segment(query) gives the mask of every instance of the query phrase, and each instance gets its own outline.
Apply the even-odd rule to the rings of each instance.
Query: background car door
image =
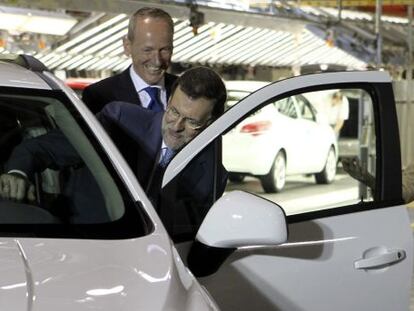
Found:
[[[321,170],[325,162],[328,151],[326,141],[334,141],[334,131],[326,131],[327,125],[317,123],[316,116],[309,103],[304,96],[299,95],[294,97],[296,105],[299,111],[298,124],[302,129],[304,149],[307,155],[306,157],[302,157],[302,164],[310,171],[317,169]]]
[[[292,78],[272,84],[244,99],[213,123],[182,150],[171,162],[165,173],[163,182],[164,188],[191,162],[193,157],[252,111],[269,102],[302,93],[319,90],[345,88],[357,89],[370,97],[373,113],[373,122],[370,129],[371,137],[364,168],[375,178],[375,187],[363,197],[358,189],[365,186],[345,176],[324,188],[318,196],[308,194],[305,188],[300,192],[295,192],[295,200],[282,201],[282,196],[267,197],[283,207],[287,216],[289,237],[287,243],[272,247],[254,246],[234,251],[215,273],[199,279],[206,287],[223,310],[404,310],[408,309],[412,267],[412,235],[407,211],[401,200],[401,176],[400,149],[394,99],[389,76],[383,72],[346,72],[310,75]],[[182,257],[186,261],[187,243],[176,243]],[[342,186],[345,179],[352,189],[345,198]],[[333,202],[321,199],[325,191],[336,198]],[[297,210],[298,203],[304,205]],[[226,192],[235,188],[227,187]],[[260,218],[256,223],[260,227]]]
[[[286,150],[288,160],[287,163],[287,171],[290,173],[294,173],[303,171],[303,168],[306,164],[300,155],[308,151],[307,137],[305,137],[303,126],[300,125],[300,116],[293,96],[276,101],[275,104],[280,115],[280,119],[287,119],[282,124],[278,126],[278,132],[279,138],[282,138],[285,143],[283,146]]]

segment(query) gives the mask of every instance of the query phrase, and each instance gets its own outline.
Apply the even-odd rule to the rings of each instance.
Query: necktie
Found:
[[[163,168],[165,168],[172,158],[174,156],[175,152],[171,149],[167,147],[162,149],[165,149],[164,153],[160,161],[159,165]]]
[[[153,87],[147,87],[143,89],[147,92],[151,99],[149,104],[147,108],[155,112],[163,111],[165,109],[164,108],[159,98],[159,88]]]

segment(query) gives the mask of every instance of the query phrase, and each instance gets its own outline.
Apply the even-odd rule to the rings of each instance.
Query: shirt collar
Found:
[[[129,69],[130,76],[137,92],[139,92],[143,90],[145,88],[149,86],[155,87],[159,87],[161,90],[165,89],[165,77],[164,77],[155,85],[150,85],[143,80],[135,71],[133,68],[132,64]]]
[[[162,139],[161,150],[162,150],[162,154],[164,154],[166,149],[169,148],[166,144],[164,140],[165,139]],[[175,155],[178,151],[173,151]]]

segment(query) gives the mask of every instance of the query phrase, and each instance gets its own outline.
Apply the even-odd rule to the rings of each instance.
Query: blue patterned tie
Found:
[[[147,92],[151,99],[149,104],[147,108],[155,112],[163,111],[165,109],[164,108],[159,98],[159,88],[155,87],[147,87],[143,89]]]
[[[162,149],[165,150],[165,151],[163,155],[159,164],[162,168],[165,168],[168,164],[174,155],[176,153],[173,150],[167,147]]]

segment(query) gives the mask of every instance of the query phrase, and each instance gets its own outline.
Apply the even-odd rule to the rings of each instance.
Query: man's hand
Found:
[[[354,158],[350,158],[352,159],[343,159],[341,160],[343,168],[349,175],[362,183],[363,183],[369,187],[374,191],[375,189],[375,177],[370,174],[367,170],[366,167],[362,167],[358,159]]]
[[[28,179],[21,175],[14,173],[4,174],[0,175],[0,197],[11,200],[18,201],[22,201],[27,199],[28,201],[32,202],[36,200],[35,194],[35,190],[34,185],[29,182]]]

